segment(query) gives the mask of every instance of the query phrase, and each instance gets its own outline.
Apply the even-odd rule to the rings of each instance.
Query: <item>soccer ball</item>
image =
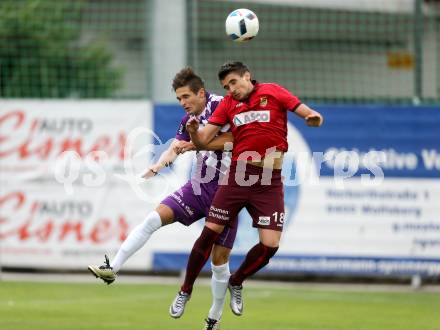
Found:
[[[227,16],[225,24],[226,29],[226,33],[233,41],[237,42],[241,42],[248,41],[255,37],[259,30],[259,24],[258,17],[251,10],[247,9],[237,9],[232,12]]]

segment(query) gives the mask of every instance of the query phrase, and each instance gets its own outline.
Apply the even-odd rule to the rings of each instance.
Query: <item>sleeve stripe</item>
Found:
[[[298,107],[303,103],[300,102],[291,109],[290,110],[290,111],[295,112]]]

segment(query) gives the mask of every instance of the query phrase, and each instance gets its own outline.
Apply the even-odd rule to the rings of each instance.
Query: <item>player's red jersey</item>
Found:
[[[234,144],[232,160],[237,160],[241,153],[248,151],[257,151],[263,158],[267,150],[274,147],[278,150],[284,152],[288,150],[287,135],[287,111],[294,111],[301,103],[299,99],[281,86],[273,83],[256,83],[253,90],[246,100],[240,101],[234,99],[231,95],[227,95],[218,106],[213,114],[209,119],[209,123],[221,126],[230,123],[234,140]]]

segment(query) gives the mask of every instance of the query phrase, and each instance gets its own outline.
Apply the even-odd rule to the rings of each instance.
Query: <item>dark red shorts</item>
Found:
[[[267,172],[263,173],[264,169],[246,163],[246,171],[237,170],[237,163],[233,162],[230,168],[227,183],[219,186],[211,205],[206,221],[223,225],[234,228],[237,226],[237,216],[241,209],[246,208],[253,220],[253,227],[281,231],[283,230],[284,216],[284,194],[283,185],[281,179],[281,170],[273,170],[269,182]],[[250,185],[252,181],[257,181]]]

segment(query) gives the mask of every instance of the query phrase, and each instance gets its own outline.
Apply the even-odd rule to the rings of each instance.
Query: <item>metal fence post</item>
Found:
[[[424,25],[423,8],[423,4],[422,0],[414,0],[414,31],[413,35],[414,39],[414,89],[413,102],[416,106],[421,103],[423,98],[423,33]]]

